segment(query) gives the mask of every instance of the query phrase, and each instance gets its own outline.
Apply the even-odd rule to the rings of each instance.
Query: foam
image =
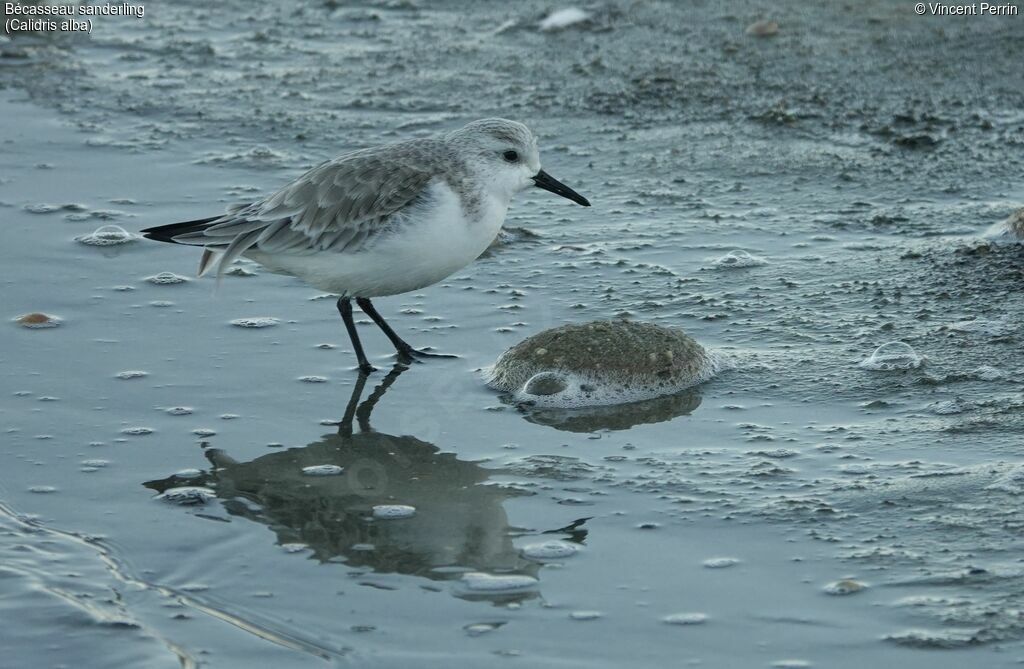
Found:
[[[746,251],[742,250],[736,250],[728,253],[712,262],[712,266],[716,269],[738,269],[762,266],[768,264],[768,260],[758,256],[753,255]]]
[[[983,234],[984,238],[999,242],[1009,242],[1024,243],[1024,207],[1016,211],[1007,218],[989,227]]]

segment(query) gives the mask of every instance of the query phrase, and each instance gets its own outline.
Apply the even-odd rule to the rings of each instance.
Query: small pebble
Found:
[[[39,312],[34,312],[18,316],[15,320],[20,326],[31,329],[41,329],[58,327],[61,323],[61,319],[59,317]]]

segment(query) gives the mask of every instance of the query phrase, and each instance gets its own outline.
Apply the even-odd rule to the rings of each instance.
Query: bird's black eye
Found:
[[[503,153],[503,157],[507,162],[512,163],[519,161],[519,155],[516,151],[512,150],[508,150]]]

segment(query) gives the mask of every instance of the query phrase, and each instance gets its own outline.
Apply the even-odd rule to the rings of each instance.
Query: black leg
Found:
[[[337,302],[337,308],[342,318],[356,354],[359,367],[361,373],[366,374],[375,371],[375,368],[368,362],[358,336],[353,318],[352,308],[350,299],[346,297],[340,297]]]
[[[420,357],[457,357],[451,355],[432,353],[415,349],[401,338],[382,317],[368,298],[357,297],[356,301],[361,310],[369,316],[388,338],[395,347],[400,357],[410,360]]]
[[[382,317],[372,304],[368,298],[357,297],[356,301],[361,310],[369,316],[388,338],[400,354],[411,358],[416,352],[410,345],[399,337],[399,336]]]

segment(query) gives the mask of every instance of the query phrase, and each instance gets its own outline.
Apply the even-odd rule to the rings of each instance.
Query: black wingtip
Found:
[[[187,233],[199,231],[209,227],[212,222],[218,220],[221,216],[216,216],[208,218],[153,227],[141,230],[140,233],[147,239],[163,242],[172,243],[176,243],[174,237]]]

